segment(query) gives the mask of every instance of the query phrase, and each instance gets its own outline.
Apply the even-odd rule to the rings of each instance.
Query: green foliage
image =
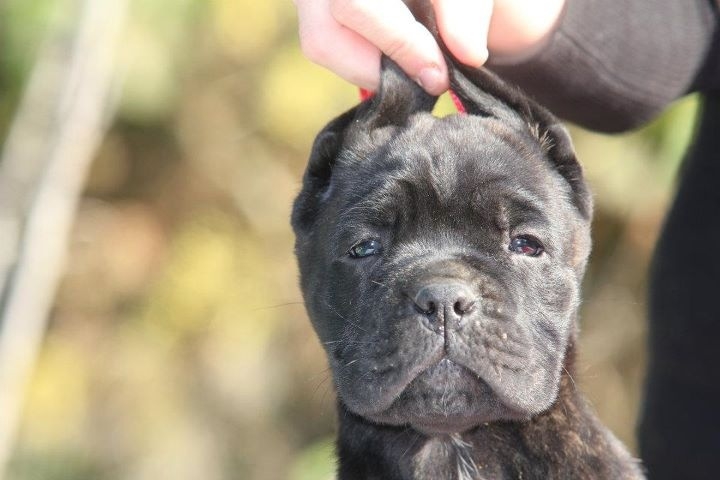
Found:
[[[36,52],[44,37],[44,32],[51,26],[68,23],[68,14],[58,9],[56,3],[50,0],[25,1],[21,0],[8,0],[0,3],[0,93],[0,138],[4,138],[24,84],[34,60]]]
[[[674,176],[694,133],[696,117],[700,106],[700,94],[693,94],[678,101],[661,116],[645,128],[643,132],[653,143],[658,153],[657,160],[666,180],[671,180]]]
[[[3,77],[8,78],[10,83],[18,87],[33,65],[33,60],[38,48],[45,37],[49,27],[68,24],[72,13],[59,9],[56,2],[49,0],[24,1],[20,0],[8,0],[0,4],[0,37],[3,48],[3,54],[0,58]]]
[[[43,453],[43,462],[37,462],[32,455],[25,456],[21,454],[16,457],[11,467],[13,474],[8,480],[20,479],[37,480],[69,480],[109,478],[103,475],[101,469],[91,463],[86,456],[77,456],[77,452],[60,449],[56,451]]]
[[[602,135],[578,129],[572,131],[578,155],[596,194],[596,202],[600,208],[619,216],[624,216],[632,210],[643,211],[647,214],[662,208],[668,203],[675,177],[686,149],[691,139],[699,100],[697,95],[680,100],[664,114],[647,126],[639,130],[621,135]]]
[[[299,454],[297,459],[291,468],[288,480],[333,480],[336,466],[334,443],[334,439],[325,439],[309,446]]]
[[[124,37],[123,47],[120,57],[121,67],[124,77],[120,106],[120,115],[126,119],[141,124],[167,120],[178,99],[180,85],[177,80],[184,70],[188,68],[189,57],[180,54],[192,45],[192,30],[194,22],[202,18],[201,8],[205,4],[196,0],[155,0],[143,2],[134,2]]]

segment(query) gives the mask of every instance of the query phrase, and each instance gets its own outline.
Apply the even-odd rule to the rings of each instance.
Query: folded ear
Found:
[[[582,168],[577,160],[569,133],[559,120],[546,109],[529,98],[521,90],[506,83],[493,73],[484,68],[476,69],[462,65],[452,59],[448,59],[451,88],[460,99],[469,114],[495,118],[517,129],[529,132],[537,141],[546,153],[547,157],[553,166],[570,185],[573,193],[573,202],[583,217],[590,219],[592,211],[592,199],[582,174]]]
[[[357,139],[377,128],[389,126],[403,126],[414,113],[432,110],[437,98],[428,94],[405,74],[396,64],[387,57],[382,57],[381,81],[379,91],[369,100],[362,103],[333,120],[317,135],[312,148],[301,191],[295,201],[292,217],[292,223],[295,229],[303,230],[311,224],[323,201],[327,198],[332,186],[331,180],[333,167],[345,143],[352,143],[357,147],[368,142],[361,142]],[[348,140],[351,136],[356,140]]]
[[[379,128],[390,125],[401,126],[405,124],[411,115],[418,112],[431,112],[438,98],[428,94],[414,81],[407,76],[394,61],[383,55],[381,62],[381,78],[379,90],[367,103],[361,111],[359,120],[365,122],[369,128]]]
[[[330,186],[330,181],[333,167],[342,147],[348,128],[356,117],[360,106],[356,106],[333,120],[322,129],[315,139],[311,151],[307,167],[304,175],[302,188],[294,203],[291,223],[296,231],[302,231],[309,228],[320,205]]]
[[[459,64],[452,58],[447,58],[451,88],[460,99],[469,114],[496,118],[517,127],[525,124],[525,119],[531,114],[528,99],[520,90],[509,85],[491,72],[483,68],[475,69]]]

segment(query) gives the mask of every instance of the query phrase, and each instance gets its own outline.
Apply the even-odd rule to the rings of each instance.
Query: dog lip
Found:
[[[346,398],[342,392],[342,388],[337,392],[349,409],[359,415],[367,417],[380,416],[395,404],[398,399],[417,378],[437,364],[444,358],[444,353],[442,347],[438,349],[436,354],[428,356],[426,360],[417,365],[401,380],[396,383],[391,389],[393,393],[380,401],[373,402],[372,406],[358,404],[352,401],[352,397]],[[378,375],[384,373],[383,369],[372,372]]]
[[[398,386],[397,391],[385,408],[371,412],[366,412],[365,415],[381,415],[397,401],[412,383],[435,368],[459,368],[464,370],[469,374],[475,377],[478,381],[482,381],[472,370],[451,360],[444,352],[440,352],[436,360],[430,359],[423,368],[419,369],[414,375],[410,375]]]
[[[430,358],[428,362],[413,375],[409,375],[393,389],[396,393],[387,401],[383,401],[381,407],[373,410],[353,409],[357,413],[364,416],[380,416],[393,406],[396,402],[408,388],[414,382],[420,377],[435,368],[458,368],[462,369],[479,381],[485,383],[481,378],[470,369],[451,360],[442,350],[436,358],[437,359]],[[383,372],[377,371],[378,374]]]
[[[531,413],[516,405],[511,401],[473,370],[443,354],[435,361],[430,361],[414,375],[409,375],[402,383],[396,386],[394,395],[383,400],[381,408],[375,408],[371,411],[364,409],[350,408],[356,413],[372,421],[383,423],[408,425],[419,432],[428,435],[440,435],[467,431],[484,423],[500,420],[521,419],[529,418]],[[402,406],[397,402],[403,402],[402,398],[413,388],[413,383],[427,381],[423,376],[452,375],[460,372],[468,382],[468,388],[486,391],[503,410],[502,417],[474,410],[449,412],[439,411],[432,411],[411,413],[414,408],[410,405]],[[379,407],[376,402],[374,406]]]

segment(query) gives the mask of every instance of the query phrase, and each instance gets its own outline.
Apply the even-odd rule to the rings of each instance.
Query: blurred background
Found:
[[[16,480],[111,480],[329,479],[333,477],[334,393],[324,356],[306,317],[298,287],[289,214],[314,134],[330,119],[357,102],[357,90],[305,60],[299,52],[294,8],[290,0],[0,0],[0,247],[7,247],[0,272],[10,285],[23,263],[14,258],[29,239],[22,236],[14,247],[12,224],[2,220],[3,204],[15,219],[27,214],[45,178],[58,183],[75,174],[80,203],[70,202],[68,257],[58,266],[59,288],[48,300],[49,316],[40,315],[35,338],[26,338],[30,353],[27,395],[18,395],[18,411],[6,410],[11,439],[0,456],[9,458],[4,478]],[[606,424],[632,448],[644,366],[645,298],[647,264],[671,194],[681,157],[692,131],[697,99],[688,97],[644,130],[620,136],[601,136],[572,128],[577,149],[595,194],[594,251],[585,284],[578,379]],[[62,226],[39,235],[39,252],[66,251]],[[29,280],[26,304],[41,305],[43,281]],[[7,312],[9,297],[5,291],[2,336],[11,338],[13,326]],[[29,258],[27,264],[43,271],[45,260]],[[13,177],[13,164],[25,173]],[[439,112],[451,110],[446,99]],[[85,156],[85,166],[72,162]]]

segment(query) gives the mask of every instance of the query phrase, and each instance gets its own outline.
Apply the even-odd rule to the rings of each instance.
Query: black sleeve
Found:
[[[617,132],[633,128],[651,119],[669,103],[692,90],[720,88],[720,41],[716,40],[718,21],[717,4],[710,0],[567,0],[566,8],[557,28],[544,48],[528,59],[514,63],[491,58],[488,66],[505,78],[517,84],[561,117],[591,129],[608,132]]]

